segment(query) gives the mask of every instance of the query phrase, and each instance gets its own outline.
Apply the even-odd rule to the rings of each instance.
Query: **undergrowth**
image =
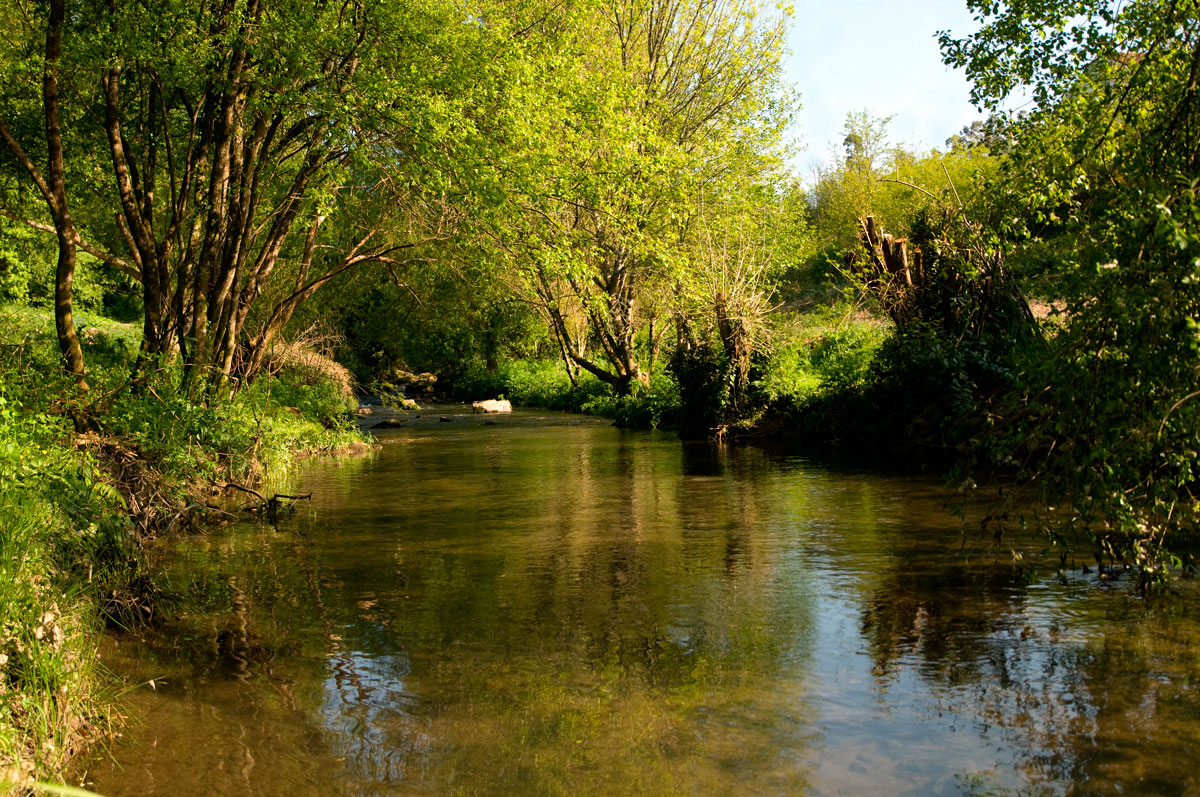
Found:
[[[343,385],[331,385],[310,370],[283,365],[277,376],[261,379],[229,396],[198,396],[182,387],[178,368],[167,362],[146,369],[142,381],[130,383],[140,335],[135,327],[88,315],[77,318],[93,390],[82,396],[62,373],[49,314],[26,308],[0,308],[0,789],[61,778],[72,756],[89,740],[105,736],[107,695],[94,653],[99,631],[105,623],[126,624],[150,621],[160,609],[158,594],[143,562],[142,545],[149,537],[232,517],[219,500],[224,485],[280,484],[299,454],[365,445],[353,422],[352,403]]]
[[[587,372],[579,372],[573,383],[561,362],[556,360],[511,360],[500,363],[494,371],[488,372],[480,368],[468,371],[457,379],[454,386],[455,395],[465,400],[504,397],[515,405],[589,414],[614,420],[617,425],[629,428],[668,428],[677,425],[680,405],[677,385],[669,375],[660,371],[654,373],[648,383],[636,382],[630,395],[622,397],[616,395],[611,387]]]
[[[454,385],[454,396],[464,400],[504,397],[516,405],[585,413],[613,419],[616,424],[627,428],[677,428],[695,426],[698,417],[708,433],[715,433],[713,418],[723,415],[721,404],[727,394],[719,389],[703,391],[698,402],[685,403],[680,395],[678,365],[665,355],[647,382],[635,382],[629,396],[617,396],[608,385],[583,370],[572,381],[560,360],[506,360],[490,372],[477,367],[459,376]],[[888,326],[843,302],[789,317],[776,332],[780,342],[771,353],[755,360],[747,405],[738,409],[738,427],[752,428],[770,407],[775,418],[782,408],[791,408],[831,392],[858,388],[867,380],[871,364],[888,334]],[[700,368],[720,372],[719,363],[705,361],[694,363]]]

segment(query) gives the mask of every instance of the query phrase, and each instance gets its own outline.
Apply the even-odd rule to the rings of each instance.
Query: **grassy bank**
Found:
[[[33,780],[58,781],[75,752],[103,735],[108,721],[106,683],[94,657],[98,634],[106,623],[150,622],[157,610],[153,578],[143,567],[142,545],[151,537],[230,519],[222,501],[223,485],[272,483],[285,478],[298,452],[317,452],[364,444],[352,420],[349,386],[333,365],[312,352],[278,351],[278,376],[258,381],[228,399],[202,401],[180,389],[178,371],[169,362],[153,370],[142,385],[127,384],[139,341],[135,327],[96,317],[79,319],[93,389],[83,396],[61,374],[49,314],[26,308],[0,308],[0,785],[4,789]]]
[[[573,381],[560,360],[525,359],[501,362],[491,373],[480,368],[469,371],[454,380],[453,397],[466,401],[502,397],[511,401],[514,405],[588,414],[611,419],[620,426],[645,429],[672,428],[677,424],[680,405],[678,385],[665,369],[657,369],[646,384],[636,383],[630,396],[618,397],[609,386],[587,372],[579,372]]]
[[[778,433],[781,419],[792,418],[831,395],[858,390],[871,378],[871,367],[889,332],[887,325],[843,302],[782,316],[773,332],[773,345],[754,361],[747,401],[733,414],[720,404],[729,396],[719,388],[701,387],[699,401],[684,402],[684,390],[670,362],[660,359],[647,383],[636,382],[630,396],[617,396],[609,386],[583,370],[572,381],[560,360],[519,359],[501,362],[493,371],[474,368],[454,378],[453,397],[463,401],[503,397],[517,405],[584,413],[611,419],[626,428],[680,428],[689,420],[684,413],[698,411],[709,417],[729,417],[732,434]],[[718,359],[708,369],[719,381],[722,364]],[[794,442],[800,442],[802,435],[790,427],[784,433]]]

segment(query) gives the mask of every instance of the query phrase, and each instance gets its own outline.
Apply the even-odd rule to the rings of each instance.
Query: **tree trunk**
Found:
[[[73,278],[76,266],[76,248],[74,236],[74,227],[58,232],[58,247],[59,251],[56,269],[54,309],[57,338],[67,371],[75,378],[77,386],[83,391],[90,390],[86,378],[86,370],[82,351],[73,320]]]
[[[69,212],[65,189],[65,173],[60,121],[58,83],[58,62],[61,52],[61,41],[65,15],[64,0],[51,0],[47,33],[43,96],[48,157],[47,186],[52,197],[51,204],[59,247],[55,283],[55,318],[58,341],[67,371],[74,377],[79,388],[86,392],[89,388],[85,376],[85,363],[73,319],[73,279],[76,266],[76,246],[78,235]]]

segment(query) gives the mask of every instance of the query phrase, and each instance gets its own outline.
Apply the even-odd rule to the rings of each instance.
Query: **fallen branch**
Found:
[[[278,518],[281,510],[291,508],[290,503],[286,508],[282,501],[289,501],[293,503],[300,500],[311,500],[312,492],[304,495],[274,494],[269,498],[252,488],[231,482],[225,482],[224,488],[232,488],[252,495],[259,499],[260,504],[250,504],[242,507],[242,511],[261,515],[265,513],[269,524],[273,526],[277,525]]]
[[[224,489],[229,489],[231,488],[239,490],[255,496],[265,503],[268,499],[261,493],[251,488],[231,482],[227,482],[220,486]]]

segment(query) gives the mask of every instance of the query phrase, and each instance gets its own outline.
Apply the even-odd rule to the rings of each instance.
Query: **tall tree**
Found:
[[[47,161],[45,175],[40,171],[0,117],[0,137],[35,184],[44,199],[50,214],[58,243],[58,256],[55,274],[54,299],[56,333],[66,368],[82,391],[88,390],[84,360],[73,317],[73,287],[79,238],[67,197],[63,146],[61,100],[59,81],[63,34],[65,23],[65,0],[51,0],[45,22],[41,103],[44,119],[43,132]]]
[[[1195,492],[1200,433],[1197,375],[1200,371],[1200,196],[1200,5],[1194,0],[1073,2],[970,2],[981,24],[979,32],[959,40],[942,33],[945,60],[968,70],[977,103],[994,109],[1021,87],[1033,97],[1037,107],[1015,123],[1016,141],[1005,172],[1003,230],[1051,269],[1066,311],[1066,325],[1050,358],[1005,426],[1010,454],[1069,494],[1075,511],[1069,520],[1092,533],[1102,549],[1156,570],[1162,543],[1178,532],[1194,532],[1200,512]]]
[[[366,263],[400,263],[402,252],[447,236],[450,223],[462,215],[446,201],[464,179],[459,169],[473,138],[468,131],[499,82],[513,47],[453,5],[435,0],[402,6],[370,0],[333,4],[303,0],[226,0],[216,4],[174,0],[100,5],[56,0],[46,18],[6,14],[29,34],[46,29],[45,137],[50,160],[45,180],[24,154],[17,154],[44,195],[61,242],[59,319],[69,321],[70,270],[75,246],[86,246],[139,281],[144,304],[142,360],[180,353],[191,383],[222,385],[233,375],[249,376],[297,306],[341,271]],[[64,175],[78,174],[99,192],[86,206],[95,245],[80,238],[68,210]],[[6,86],[5,107],[27,110],[31,104],[21,82]],[[60,322],[68,367],[82,379],[82,359]],[[4,135],[13,152],[24,153],[16,136]],[[66,133],[76,145],[70,154],[61,143]],[[69,91],[58,88],[63,74],[71,77]]]
[[[561,115],[550,132],[558,143],[543,151],[540,180],[530,181],[518,197],[522,224],[508,227],[499,237],[525,271],[567,359],[623,393],[645,376],[635,349],[641,296],[646,286],[670,284],[672,264],[679,262],[679,243],[695,188],[722,170],[721,157],[762,114],[771,115],[785,18],[767,17],[756,3],[731,0],[607,0],[573,10],[564,50],[569,53],[556,84]],[[576,315],[587,320],[585,336],[570,321]]]

